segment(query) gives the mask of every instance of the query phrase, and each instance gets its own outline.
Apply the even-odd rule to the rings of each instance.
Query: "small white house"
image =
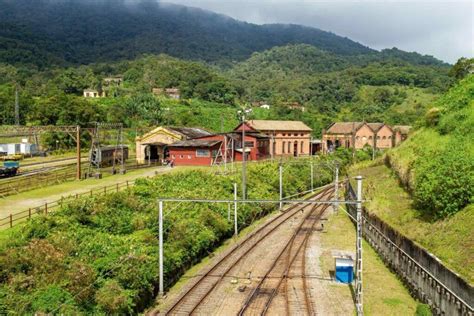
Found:
[[[10,143],[8,144],[0,144],[0,153],[6,154],[6,155],[27,154],[25,155],[35,154],[38,150],[36,144],[26,143]]]

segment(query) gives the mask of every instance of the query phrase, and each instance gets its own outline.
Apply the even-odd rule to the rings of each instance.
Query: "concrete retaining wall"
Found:
[[[401,234],[376,216],[368,213],[364,208],[363,213],[363,235],[367,242],[374,248],[384,261],[402,280],[416,298],[430,306],[436,315],[463,315],[474,316],[474,288],[456,274],[447,268],[434,256]],[[355,194],[349,183],[346,199],[355,200]],[[348,212],[356,219],[356,209],[354,205],[347,205]]]

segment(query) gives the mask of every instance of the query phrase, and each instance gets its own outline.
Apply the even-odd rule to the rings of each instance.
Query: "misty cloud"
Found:
[[[473,5],[472,1],[461,0],[449,1],[423,1],[417,0],[407,1],[339,1],[269,0],[170,0],[174,3],[197,7],[228,15],[239,20],[258,24],[271,23],[291,23],[312,26],[344,36],[376,49],[397,47],[407,51],[416,51],[423,54],[432,55],[440,59],[453,63],[461,56],[470,57],[474,56]]]

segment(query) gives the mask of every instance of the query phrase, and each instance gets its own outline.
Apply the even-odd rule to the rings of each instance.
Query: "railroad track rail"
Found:
[[[180,315],[201,314],[200,308],[204,306],[212,291],[216,288],[235,266],[239,264],[259,243],[276,232],[279,227],[301,211],[307,208],[308,204],[295,204],[290,207],[281,214],[266,223],[257,230],[248,236],[242,241],[220,257],[207,271],[196,279],[167,310],[160,315]],[[310,198],[321,198],[333,194],[334,186],[328,186],[320,192],[312,195]],[[310,213],[311,215],[316,208],[310,205],[309,207],[313,208]]]
[[[305,275],[306,267],[306,251],[309,238],[314,229],[316,224],[329,206],[329,205],[311,205],[311,209],[300,224],[279,254],[271,266],[253,289],[237,315],[252,315],[281,314],[283,304],[287,315],[312,315],[312,306],[307,287]],[[289,277],[291,271],[302,277],[299,280],[291,279],[291,284]],[[278,297],[285,302],[276,302]],[[331,192],[325,194],[322,198],[332,194]],[[275,306],[275,310],[271,309]]]

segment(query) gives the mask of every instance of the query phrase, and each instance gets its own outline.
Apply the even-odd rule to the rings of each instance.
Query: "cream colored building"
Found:
[[[270,137],[270,149],[269,151],[271,156],[302,156],[310,154],[311,140],[311,135],[312,129],[302,122],[300,121],[289,121],[267,120],[251,120],[246,122],[246,131],[251,132],[258,132],[266,135]],[[234,130],[237,131],[242,131],[242,123]]]
[[[199,137],[212,135],[207,131],[199,128],[177,127],[158,127],[141,136],[136,138],[136,158],[138,163],[144,163],[148,161],[157,161],[159,162],[168,157],[168,150],[167,145],[171,144],[178,141],[196,138]]]

